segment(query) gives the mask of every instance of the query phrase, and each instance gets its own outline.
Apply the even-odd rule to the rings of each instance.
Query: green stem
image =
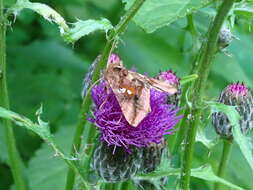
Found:
[[[191,33],[192,39],[192,57],[196,57],[194,60],[194,64],[192,66],[190,73],[189,72],[190,75],[195,73],[196,65],[199,61],[199,59],[200,55],[198,54],[199,48],[199,43],[200,43],[198,39],[198,33],[194,23],[193,16],[194,15],[188,15],[187,18],[187,25],[186,29]],[[173,156],[178,150],[184,138],[186,133],[185,127],[186,125],[187,127],[188,123],[187,117],[184,117],[180,122],[178,125],[178,130],[173,136],[173,138],[171,138],[170,149]],[[182,87],[182,93],[179,107],[183,107],[184,106],[186,102],[186,98],[187,92],[189,88],[191,85],[191,83],[188,83]],[[178,114],[182,115],[181,114],[186,116],[189,114],[189,110],[183,110]]]
[[[130,188],[131,182],[132,181],[126,181],[122,183],[120,189],[121,190],[128,190]]]
[[[190,95],[190,100],[193,106],[186,109],[190,110],[190,117],[186,140],[185,149],[183,157],[182,165],[180,186],[182,190],[189,190],[191,169],[192,160],[196,134],[198,125],[199,125],[202,111],[200,108],[202,104],[203,93],[206,86],[207,80],[214,56],[216,51],[217,45],[218,36],[223,23],[226,18],[228,13],[232,6],[235,0],[223,0],[223,1],[220,7],[212,25],[208,33],[208,37],[207,44],[204,46],[203,51],[200,52],[200,61],[197,66],[197,73],[199,77],[193,84],[191,89],[192,91]]]
[[[136,0],[130,8],[122,18],[116,27],[114,31],[111,32],[108,38],[108,40],[102,53],[101,58],[95,69],[92,79],[92,83],[97,82],[95,81],[99,80],[102,69],[106,66],[107,62],[107,60],[114,47],[115,40],[117,40],[117,37],[124,32],[127,26],[130,21],[134,16],[145,1],[146,0]],[[86,122],[86,114],[88,113],[91,103],[91,99],[89,94],[87,94],[83,101],[80,112],[79,119],[77,124],[72,146],[71,154],[74,155],[75,151],[79,151],[81,143],[81,137],[83,133],[85,124]],[[67,181],[66,185],[65,190],[72,190],[74,185],[75,178],[75,174],[74,171],[69,168],[67,176]],[[86,138],[91,139],[95,137],[90,135]],[[96,128],[92,127],[88,131],[95,130],[95,129]],[[91,132],[91,134],[96,134],[92,132]]]
[[[233,140],[223,139],[223,149],[222,156],[220,162],[218,171],[217,176],[221,177],[222,178],[224,177],[225,171],[229,160],[232,147],[233,142],[231,141]],[[220,185],[222,184],[216,183],[214,187],[214,190],[220,190],[222,186]]]
[[[185,111],[181,114],[185,116],[186,117],[183,117],[178,126],[178,130],[174,136],[175,136],[171,141],[171,150],[170,148],[172,155],[175,155],[177,152],[185,136],[186,131],[186,127],[188,124],[187,125],[188,120],[186,116],[189,114],[189,110],[183,110]]]
[[[108,183],[106,184],[105,185],[105,189],[108,190],[106,189],[110,190],[113,190],[113,184],[112,183]]]
[[[15,138],[12,126],[12,124],[9,120],[5,119],[3,119],[4,131],[5,139],[7,147],[9,160],[9,163],[14,180],[16,187],[17,190],[25,190],[26,188],[25,182],[23,178],[21,170],[22,164],[19,153],[18,153],[16,145]],[[3,0],[0,0],[0,106],[5,107],[3,108],[9,109],[9,102],[7,86],[6,71],[6,19],[4,14],[3,13],[4,8],[3,4]]]

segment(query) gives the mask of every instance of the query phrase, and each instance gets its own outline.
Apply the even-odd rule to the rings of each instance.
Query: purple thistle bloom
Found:
[[[249,89],[242,83],[236,82],[238,83],[233,83],[227,86],[225,91],[235,97],[242,96],[247,96],[249,93]]]
[[[177,87],[180,83],[180,78],[177,77],[176,73],[171,70],[167,70],[169,71],[165,71],[161,72],[157,78],[160,80],[163,80],[168,82],[173,85],[177,85]]]
[[[176,116],[178,109],[172,109],[175,107],[166,103],[167,98],[168,94],[151,89],[151,93],[150,102],[152,111],[142,120],[140,124],[136,127],[131,126],[126,120],[122,112],[118,102],[112,90],[107,91],[105,82],[100,83],[100,84],[93,87],[91,93],[95,105],[94,114],[94,118],[90,119],[89,120],[96,125],[99,129],[101,133],[100,140],[106,142],[108,145],[112,145],[120,147],[124,147],[128,151],[130,151],[131,146],[142,147],[146,147],[153,143],[159,144],[162,140],[164,135],[173,133],[174,126],[178,123],[182,116]]]
[[[253,125],[253,99],[249,88],[248,88],[242,83],[236,82],[238,83],[234,83],[230,84],[222,91],[218,100],[218,102],[228,105],[236,106],[236,109],[241,117],[240,120],[240,124],[241,130],[243,134],[247,134],[251,129]],[[214,126],[217,133],[223,137],[232,138],[233,134],[232,133],[232,126],[227,116],[222,112],[216,112],[212,114],[212,122]]]
[[[112,53],[114,54],[111,54],[108,60],[108,63],[120,63],[121,61],[120,57],[116,54]]]
[[[164,71],[159,73],[159,74],[156,78],[162,81],[165,81],[170,84],[177,87],[178,89],[178,90],[175,94],[168,96],[167,97],[167,103],[169,104],[173,104],[175,107],[176,110],[178,106],[181,94],[180,80],[181,80],[176,74],[176,73],[171,70],[167,70],[169,71]]]

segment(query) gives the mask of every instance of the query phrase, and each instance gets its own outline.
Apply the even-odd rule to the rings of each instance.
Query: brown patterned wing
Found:
[[[136,75],[133,71],[133,74],[132,74],[122,66],[109,64],[105,72],[105,79],[107,83],[107,87],[108,85],[113,91],[121,108],[122,112],[129,124],[135,127],[144,119],[151,110],[150,105],[150,89],[147,87],[145,85],[138,77],[136,79]],[[122,85],[125,85],[130,87],[133,88],[134,92],[130,95],[124,92],[122,92]],[[137,81],[139,81],[138,85],[138,89],[137,91],[137,86],[135,90],[136,82]]]
[[[113,91],[115,95],[123,113],[126,119],[132,126],[136,127],[148,114],[151,110],[150,103],[150,87],[154,88],[157,90],[169,93],[169,94],[173,94],[177,92],[177,88],[164,81],[162,81],[142,75],[138,73],[125,69],[123,65],[117,64],[108,64],[105,73],[105,79],[108,85]],[[127,94],[128,90],[130,90],[130,94]]]
[[[161,81],[153,78],[147,78],[147,80],[151,86],[152,87],[158,90],[169,93],[171,95],[175,94],[178,90],[176,89],[178,88],[174,86],[165,81]]]
[[[135,75],[135,77],[139,79],[140,80],[145,81],[146,85],[160,91],[169,93],[171,95],[176,93],[177,91],[177,87],[174,86],[165,81],[158,80],[135,72],[129,71],[130,74]]]
[[[146,117],[151,110],[150,103],[150,89],[149,89],[145,87],[140,90],[140,93],[129,98],[119,93],[115,93],[117,99],[120,105],[122,111],[125,117],[129,124],[135,127],[137,127],[140,122]]]

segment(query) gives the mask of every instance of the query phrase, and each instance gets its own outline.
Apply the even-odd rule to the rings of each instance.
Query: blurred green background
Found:
[[[69,150],[75,124],[77,120],[81,99],[82,80],[89,65],[103,49],[106,41],[104,33],[97,32],[81,39],[73,45],[66,44],[59,35],[57,26],[46,21],[40,16],[26,9],[16,18],[12,18],[12,24],[8,27],[7,38],[7,52],[8,80],[11,110],[35,120],[35,113],[42,103],[44,110],[43,119],[50,122],[51,129],[54,133],[59,143],[65,150]],[[192,40],[190,32],[186,30],[187,20],[183,18],[151,34],[146,33],[132,22],[123,36],[115,53],[120,54],[127,68],[136,67],[140,73],[148,72],[152,77],[161,70],[174,69],[180,78],[188,74],[196,53],[193,48],[197,44]],[[220,92],[229,82],[244,81],[248,87],[253,87],[253,39],[249,21],[237,20],[232,32],[240,40],[234,40],[227,50],[232,56],[227,56],[223,53],[219,53],[213,66],[209,79],[206,99],[216,100]],[[54,157],[50,148],[39,139],[36,135],[21,128],[14,128],[18,148],[25,163],[24,173],[29,179],[29,186],[31,190],[60,190],[64,189],[67,167],[62,161]],[[36,2],[42,2],[56,9],[69,23],[74,22],[78,19],[98,19],[105,16],[115,26],[124,12],[124,6],[120,0],[42,0]],[[234,145],[232,155],[226,178],[230,181],[248,190],[253,189],[253,174],[242,155],[237,145]],[[0,131],[0,189],[7,190],[13,188],[13,181],[7,161],[7,155],[3,138],[2,125]],[[216,170],[221,151],[221,142],[209,152],[202,144],[196,143],[194,167],[202,165],[208,160]],[[214,9],[210,7],[201,10],[193,15],[199,34],[199,42],[205,40],[205,33],[214,13]],[[199,179],[193,179],[192,190],[207,190],[214,184]],[[207,130],[214,136],[214,131],[209,124]],[[15,1],[6,1],[6,7],[12,5]]]

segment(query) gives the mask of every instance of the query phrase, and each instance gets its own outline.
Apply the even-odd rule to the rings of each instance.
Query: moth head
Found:
[[[118,67],[118,69],[122,68],[121,69],[119,73],[120,77],[124,78],[125,77],[128,75],[128,70],[124,68],[120,67]]]

